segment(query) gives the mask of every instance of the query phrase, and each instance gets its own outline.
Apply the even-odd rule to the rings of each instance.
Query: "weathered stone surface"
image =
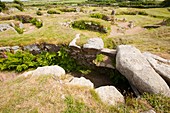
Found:
[[[153,110],[147,110],[149,111],[139,112],[142,113],[157,113]]]
[[[20,48],[19,46],[12,46],[11,48],[12,50],[16,50]]]
[[[71,85],[85,86],[86,87],[94,88],[94,84],[89,80],[83,77],[79,78],[75,77],[68,83]]]
[[[61,67],[56,65],[54,66],[49,66],[39,67],[35,70],[27,72],[23,74],[22,75],[22,76],[26,76],[30,75],[35,76],[46,75],[50,75],[59,76],[57,77],[64,75],[65,75],[65,70]]]
[[[170,86],[170,65],[163,63],[153,58],[152,59],[152,54],[150,53],[143,53],[143,54],[151,65],[159,75],[161,75],[164,80],[166,81],[169,86]]]
[[[24,46],[24,50],[28,50],[28,51],[36,53],[40,53],[41,50],[40,49],[37,45],[38,44],[34,44],[30,45]]]
[[[80,34],[76,34],[76,37],[70,42],[69,47],[71,47],[81,49],[81,47],[76,44],[76,42],[79,38],[80,40]]]
[[[10,51],[10,46],[5,46],[7,47],[0,47],[0,51]]]
[[[162,58],[162,57],[152,54],[148,52],[143,53],[146,54],[158,61],[159,61],[163,63],[170,64],[170,60]]]
[[[0,32],[13,28],[8,24],[0,24]]]
[[[101,50],[101,54],[102,54],[113,57],[116,56],[116,50],[112,49],[104,48]]]
[[[93,49],[100,50],[104,48],[104,44],[102,39],[100,38],[92,38],[88,40],[87,43],[83,45],[83,48],[86,49]]]
[[[124,103],[125,101],[123,95],[113,86],[104,86],[100,87],[94,90],[96,91],[96,92],[99,96],[102,102],[110,105],[117,105],[119,103]]]
[[[49,52],[58,52],[60,49],[61,48],[57,45],[53,44],[42,44],[44,45],[44,49]]]
[[[160,93],[166,96],[170,96],[170,90],[168,86],[164,80],[160,77],[150,65],[149,63],[141,53],[139,50],[132,46],[128,45],[121,45],[117,47],[116,65],[117,70],[128,79],[128,81],[138,89],[141,93],[146,92],[157,94]]]

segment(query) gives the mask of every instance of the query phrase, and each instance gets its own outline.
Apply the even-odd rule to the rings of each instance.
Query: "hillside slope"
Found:
[[[115,107],[106,105],[101,102],[98,96],[93,89],[90,89],[86,87],[72,86],[70,86],[66,84],[64,84],[64,81],[67,81],[70,75],[66,75],[60,78],[60,79],[53,76],[39,76],[35,77],[28,76],[30,77],[18,77],[14,79],[2,82],[0,82],[0,112],[4,113],[9,112],[16,112],[20,113],[27,112],[31,112],[38,113],[36,112],[57,113],[94,113],[111,113],[116,112],[120,113],[125,112],[131,112],[136,113],[147,110],[151,109],[155,109],[157,112],[161,112],[168,113],[170,98],[163,97],[158,95],[152,95],[144,94],[141,98],[135,99],[137,98],[132,98],[128,96],[126,98],[126,104]]]

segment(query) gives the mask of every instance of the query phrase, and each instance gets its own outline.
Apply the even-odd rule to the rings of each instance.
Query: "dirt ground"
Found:
[[[130,35],[139,33],[145,31],[146,29],[139,26],[135,26],[131,28],[129,26],[129,22],[117,22],[116,25],[112,25],[111,28],[111,32],[109,36],[110,37],[122,35]]]

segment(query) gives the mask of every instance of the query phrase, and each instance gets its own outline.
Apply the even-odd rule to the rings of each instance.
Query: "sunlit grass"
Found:
[[[4,113],[5,112],[16,112],[20,113],[27,112],[44,112],[44,111],[48,113],[54,112],[61,113],[65,112],[66,113],[83,113],[87,112],[92,113],[113,113],[128,112],[132,112],[136,113],[152,109],[156,110],[156,112],[164,112],[166,113],[168,111],[169,107],[170,98],[159,95],[155,95],[145,94],[140,97],[142,98],[138,98],[132,97],[127,95],[125,99],[127,103],[116,106],[109,106],[101,102],[100,98],[98,96],[94,90],[95,89],[90,89],[86,87],[74,86],[70,86],[66,84],[60,83],[58,79],[54,79],[54,77],[49,75],[49,76],[43,75],[45,76],[38,76],[30,77],[32,76],[24,77],[20,77],[10,80],[4,82],[0,82],[0,112]]]

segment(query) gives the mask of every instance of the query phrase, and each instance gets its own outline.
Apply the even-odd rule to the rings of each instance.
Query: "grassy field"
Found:
[[[29,30],[23,34],[19,34],[11,30],[3,32],[0,32],[0,44],[1,46],[16,45],[26,45],[34,43],[40,43],[44,42],[58,44],[67,44],[74,38],[77,33],[81,33],[81,38],[79,41],[80,44],[84,43],[88,38],[97,37],[101,37],[105,42],[105,47],[114,47],[110,45],[113,44],[109,41],[112,40],[113,43],[120,44],[130,44],[134,45],[138,47],[142,50],[145,51],[149,51],[159,53],[164,53],[169,56],[170,50],[170,37],[169,32],[170,28],[167,26],[163,26],[157,29],[153,29],[145,30],[145,31],[141,33],[137,33],[134,35],[113,36],[108,38],[109,34],[110,33],[104,34],[103,34],[96,32],[91,31],[74,29],[70,27],[66,27],[61,25],[62,23],[77,20],[84,19],[90,19],[90,13],[87,12],[102,13],[109,15],[110,15],[111,12],[113,8],[111,7],[87,7],[85,6],[81,7],[85,13],[81,12],[78,13],[74,12],[65,12],[60,13],[62,14],[50,15],[45,12],[51,8],[46,8],[41,6],[41,11],[45,14],[41,16],[37,16],[36,13],[37,8],[35,7],[29,8],[28,6],[24,12],[13,12],[12,15],[20,15],[18,14],[30,15],[37,18],[41,19],[43,22],[43,27],[39,29],[35,28],[31,30]],[[161,23],[164,19],[169,18],[170,18],[170,12],[166,9],[168,8],[152,8],[148,9],[126,8],[118,8],[117,7],[116,12],[127,11],[144,11],[149,15],[116,15],[115,17],[120,19],[124,18],[128,21],[134,21],[135,25],[135,26],[139,26],[142,27],[146,25],[153,25]],[[100,20],[103,24],[108,25],[111,23],[109,22]],[[59,10],[57,9],[64,7],[62,6],[54,7],[53,5],[53,10]],[[10,23],[10,21],[0,21],[0,23]],[[97,20],[98,22],[98,19],[94,19],[92,20]],[[29,29],[29,25],[28,27],[25,29]]]
[[[126,104],[117,106],[115,107],[106,105],[102,102],[93,89],[90,89],[86,87],[71,86],[66,84],[63,84],[59,82],[59,78],[57,79],[52,76],[39,76],[35,77],[21,77],[3,82],[0,82],[0,112],[4,113],[9,112],[15,112],[19,113],[28,112],[34,113],[43,112],[50,113],[54,112],[61,113],[126,113],[131,113],[131,112],[135,113],[139,113],[139,112],[151,109],[155,109],[157,112],[161,112],[168,113],[169,106],[168,103],[170,101],[169,98],[164,97],[159,95],[153,95],[145,94],[139,99],[128,97],[126,97]],[[64,75],[64,76],[60,78],[62,80],[66,82],[69,77],[71,77],[71,75]]]
[[[170,26],[165,25],[158,28],[144,29],[143,27],[147,25],[160,25],[164,19],[170,18],[170,12],[165,8],[151,8],[147,9],[129,8],[100,7],[75,6],[75,5],[70,6],[58,5],[48,5],[50,4],[42,5],[44,2],[55,3],[81,2],[86,0],[42,0],[41,2],[37,0],[30,0],[33,2],[27,2],[24,12],[16,11],[3,11],[4,15],[0,17],[20,15],[29,15],[43,21],[43,27],[37,28],[30,23],[24,24],[24,34],[19,34],[11,29],[0,33],[0,46],[13,46],[18,45],[22,46],[36,43],[37,44],[47,42],[45,43],[60,44],[68,44],[74,38],[77,33],[81,34],[77,44],[81,45],[87,41],[87,39],[95,37],[101,37],[103,40],[106,48],[113,48],[115,49],[117,45],[123,44],[127,44],[134,45],[142,51],[148,51],[159,55],[166,58],[170,59]],[[1,75],[9,76],[13,75],[13,72],[9,72],[8,74],[4,72],[0,72],[0,112],[4,113],[15,112],[19,113],[28,112],[35,113],[39,112],[56,113],[122,113],[138,113],[146,110],[153,109],[158,113],[168,113],[169,107],[170,98],[164,97],[160,95],[143,94],[140,98],[134,98],[131,94],[125,95],[125,104],[113,107],[102,103],[95,91],[86,87],[70,86],[66,84],[61,84],[59,79],[52,76],[22,77],[18,77],[11,79],[3,81]],[[101,19],[91,18],[90,15],[92,13],[102,13],[110,17],[111,12],[114,8],[117,13],[122,12],[127,12],[127,14],[121,14],[115,15],[115,18],[122,20],[124,17],[126,20],[125,24],[132,20],[136,26],[143,30],[140,32],[136,31],[131,34],[123,34],[114,36],[110,34],[116,32],[112,29],[114,26],[118,27],[121,22],[113,25],[110,21],[105,21]],[[101,33],[87,30],[83,30],[75,29],[71,27],[62,25],[63,23],[76,21],[77,20],[92,20],[100,23],[108,28],[108,33]],[[60,9],[77,8],[77,7],[81,9],[81,12],[61,12]],[[60,78],[66,83],[72,75],[68,74]],[[146,15],[137,14],[133,15],[129,15],[128,12],[139,11],[146,14]],[[47,14],[47,10],[54,10],[59,12],[62,14]],[[0,21],[0,24],[7,23],[16,22],[20,22],[16,20],[6,20],[4,21]],[[35,13],[39,10],[43,15],[39,16]],[[40,6],[28,6],[31,4],[41,4]],[[10,8],[13,4],[9,4]],[[15,74],[19,76],[19,73]]]

